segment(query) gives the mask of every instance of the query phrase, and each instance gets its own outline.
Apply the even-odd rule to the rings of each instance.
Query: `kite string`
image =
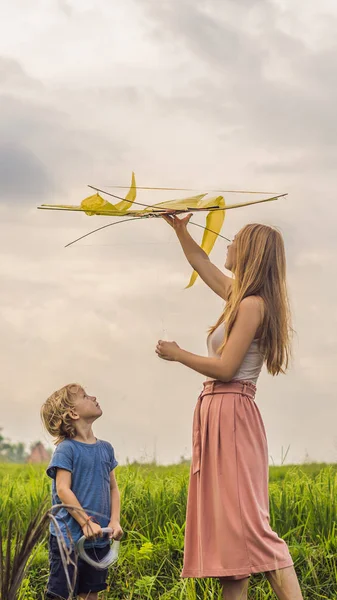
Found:
[[[162,317],[162,340],[167,341],[167,330],[164,324],[164,317]]]
[[[131,188],[136,188],[139,190],[169,191],[192,191],[199,192],[203,189],[207,189],[207,185],[199,188],[186,188],[164,187],[160,187],[140,186],[136,186],[131,186]],[[272,192],[257,191],[237,190],[230,190],[212,189],[207,192],[216,193],[231,193],[254,194],[275,194]],[[130,189],[130,186],[110,185],[104,186],[112,189]]]

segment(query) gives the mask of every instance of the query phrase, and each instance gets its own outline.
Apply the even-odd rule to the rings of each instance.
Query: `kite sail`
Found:
[[[220,233],[227,210],[234,209],[264,202],[274,201],[288,194],[280,194],[258,200],[226,205],[224,196],[220,195],[209,197],[207,192],[182,199],[167,201],[149,205],[136,202],[137,190],[134,172],[132,174],[131,184],[125,198],[116,195],[89,185],[96,193],[85,198],[79,206],[43,204],[37,208],[51,210],[72,211],[83,212],[89,216],[95,215],[124,218],[124,222],[132,220],[177,215],[187,213],[207,212],[206,224],[201,245],[202,249],[209,255],[213,248],[218,236],[223,237]],[[67,244],[69,246],[95,232],[118,223],[117,221],[98,228]],[[191,287],[199,276],[194,270],[187,287]],[[101,196],[100,192],[113,198],[120,201],[113,204]],[[174,188],[147,188],[138,189],[169,189],[173,190]],[[240,193],[258,193],[256,192],[244,192]],[[135,205],[142,207],[135,209]],[[122,188],[125,186],[113,186]],[[198,224],[189,222],[194,225]]]

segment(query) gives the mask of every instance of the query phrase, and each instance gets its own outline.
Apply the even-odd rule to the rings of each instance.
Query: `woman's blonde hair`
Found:
[[[240,230],[235,239],[236,243],[236,261],[233,272],[234,276],[232,287],[225,309],[215,325],[210,328],[209,335],[222,323],[226,323],[225,339],[218,352],[221,353],[231,332],[238,313],[240,303],[245,297],[254,295],[262,297],[264,308],[260,339],[260,348],[264,355],[268,372],[273,375],[285,372],[288,366],[291,354],[291,318],[286,281],[286,262],[284,244],[281,233],[276,229],[262,224],[248,224]]]
[[[55,440],[56,446],[67,438],[74,438],[76,435],[76,430],[74,426],[74,422],[71,416],[71,412],[75,406],[75,398],[77,394],[82,388],[82,386],[75,384],[68,384],[52,394],[44,403],[41,408],[41,419],[46,429]]]

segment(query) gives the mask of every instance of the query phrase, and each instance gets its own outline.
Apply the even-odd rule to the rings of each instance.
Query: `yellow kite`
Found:
[[[43,204],[37,208],[44,209],[85,212],[89,216],[97,215],[115,217],[130,217],[125,221],[143,218],[157,218],[166,215],[177,215],[189,212],[207,212],[206,224],[201,245],[202,249],[209,255],[218,236],[223,237],[220,233],[227,210],[265,202],[273,201],[288,194],[281,194],[259,200],[236,204],[226,205],[223,195],[208,197],[208,192],[182,199],[167,201],[152,205],[147,205],[136,202],[137,190],[134,173],[132,173],[131,185],[128,192],[124,198],[89,185],[96,193],[84,199],[79,206],[63,205],[55,205]],[[118,223],[113,222],[92,231],[69,243],[66,247],[95,232]],[[120,200],[117,204],[113,204],[104,199],[99,192]],[[194,271],[187,287],[191,287],[199,275]],[[179,188],[156,188],[144,187],[139,189],[173,190]],[[134,205],[142,206],[139,210],[133,208]],[[245,193],[260,193],[258,192],[241,192]],[[114,186],[122,188],[124,186]],[[198,224],[189,222],[194,225]]]

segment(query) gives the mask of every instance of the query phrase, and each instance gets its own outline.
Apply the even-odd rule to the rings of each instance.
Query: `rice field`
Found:
[[[163,467],[150,464],[119,467],[116,474],[122,497],[122,525],[126,535],[122,539],[119,563],[110,569],[108,590],[101,594],[101,600],[208,600],[222,598],[217,580],[180,580],[183,552],[185,516],[189,470],[188,464]],[[270,505],[271,525],[288,543],[306,600],[337,600],[337,465],[314,465],[270,467]],[[8,537],[12,541],[9,553],[13,563],[16,546],[21,548],[22,538],[35,515],[48,507],[50,484],[42,466],[0,464],[0,517],[3,558],[8,550]],[[42,600],[48,574],[47,533],[45,529],[30,556],[27,569],[15,598],[19,600]],[[269,600],[276,598],[263,574],[251,576],[249,599],[254,600]],[[2,579],[8,577],[11,566],[9,562],[2,569]],[[2,589],[0,584],[0,600],[9,600]]]

